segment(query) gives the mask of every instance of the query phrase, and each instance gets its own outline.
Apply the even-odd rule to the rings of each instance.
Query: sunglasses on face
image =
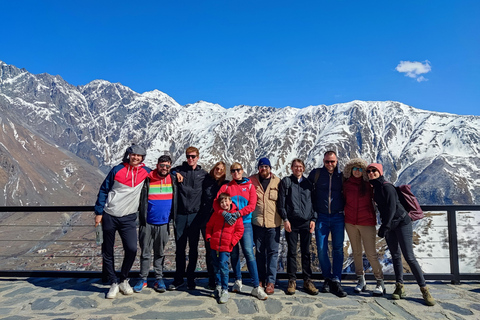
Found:
[[[352,170],[355,171],[363,172],[363,169],[362,168],[354,167],[353,166]]]
[[[171,165],[163,164],[159,164],[160,169],[161,168],[165,168],[170,169],[171,167]]]
[[[335,164],[336,161],[334,160],[324,160],[324,163],[327,164]]]
[[[186,158],[189,159],[194,159],[198,156],[194,155],[186,155]]]
[[[378,171],[377,169],[368,169],[370,170],[366,170],[366,172],[367,174],[374,173]]]
[[[240,172],[243,170],[239,168],[235,169],[231,169],[230,171],[231,173]]]

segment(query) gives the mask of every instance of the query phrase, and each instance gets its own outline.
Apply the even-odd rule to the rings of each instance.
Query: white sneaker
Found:
[[[219,299],[221,295],[222,290],[221,286],[217,285],[213,293],[213,297],[216,299]]]
[[[229,294],[227,290],[222,290],[220,294],[219,301],[220,304],[224,304],[228,302],[229,296]]]
[[[269,297],[267,295],[262,287],[258,286],[259,287],[256,287],[252,290],[251,295],[258,298],[260,300],[265,300]]]
[[[126,295],[130,295],[133,294],[133,290],[130,285],[127,278],[123,282],[118,285],[118,288],[122,294]]]
[[[242,280],[235,280],[234,284],[232,288],[232,292],[235,292],[240,293],[242,288]]]
[[[107,299],[114,299],[118,293],[119,291],[119,285],[117,283],[113,283],[110,288],[106,296]]]

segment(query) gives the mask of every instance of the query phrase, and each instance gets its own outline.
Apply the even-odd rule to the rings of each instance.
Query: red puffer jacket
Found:
[[[373,197],[373,189],[368,182],[366,186],[366,191],[364,195],[360,195],[360,185],[363,179],[351,176],[343,183],[343,192],[345,200],[345,205],[344,209],[345,215],[345,223],[349,223],[355,225],[371,226],[376,225],[376,217],[372,201]]]
[[[208,222],[206,226],[206,238],[210,243],[211,249],[216,251],[223,252],[231,252],[233,248],[243,236],[244,230],[243,220],[241,218],[237,219],[233,226],[227,223],[222,215],[223,209],[215,211]],[[237,207],[232,203],[231,209],[232,210],[228,211],[232,213],[237,211]]]

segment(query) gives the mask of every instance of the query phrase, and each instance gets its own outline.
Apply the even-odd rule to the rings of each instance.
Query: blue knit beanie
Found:
[[[262,158],[259,160],[257,168],[261,166],[266,165],[270,167],[271,169],[271,164],[268,158],[264,157],[265,158]]]

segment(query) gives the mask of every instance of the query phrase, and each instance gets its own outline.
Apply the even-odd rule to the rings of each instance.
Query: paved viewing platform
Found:
[[[343,285],[348,294],[346,298],[339,298],[329,293],[320,293],[316,296],[307,295],[302,289],[303,281],[297,281],[297,293],[292,296],[286,295],[287,280],[278,281],[274,293],[265,301],[258,300],[249,294],[252,288],[247,278],[241,293],[231,293],[227,304],[219,305],[211,295],[212,291],[205,288],[207,284],[207,279],[197,280],[197,288],[191,291],[183,290],[158,293],[152,289],[153,279],[149,279],[149,286],[140,292],[127,297],[119,293],[115,299],[105,299],[109,286],[102,284],[101,279],[79,278],[0,278],[0,318],[13,320],[34,319],[214,319],[330,319],[334,320],[351,319],[480,319],[480,281],[467,281],[457,285],[439,281],[429,281],[428,285],[433,296],[438,303],[430,308],[424,304],[420,291],[415,282],[406,282],[407,299],[396,301],[390,299],[395,284],[391,281],[387,281],[387,295],[380,297],[372,297],[373,281],[369,282],[368,290],[360,294],[353,294],[354,281],[344,280]],[[320,281],[315,281],[316,286],[320,288]],[[166,279],[167,287],[172,279]]]

